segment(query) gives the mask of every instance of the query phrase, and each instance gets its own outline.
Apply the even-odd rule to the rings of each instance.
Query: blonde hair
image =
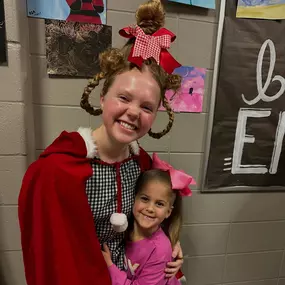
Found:
[[[173,209],[169,217],[163,221],[161,226],[166,235],[168,236],[173,247],[177,242],[178,242],[182,225],[182,201],[181,196],[177,192],[179,191],[173,191],[172,188],[171,179],[169,173],[165,171],[158,169],[151,169],[140,174],[136,184],[135,193],[136,195],[151,181],[155,180],[164,183],[170,190],[171,200]]]
[[[176,91],[181,87],[181,75],[170,74],[166,73],[162,67],[157,64],[155,60],[151,58],[143,61],[143,66],[140,68],[127,60],[135,40],[134,38],[130,38],[127,42],[121,49],[113,48],[107,50],[100,54],[99,58],[101,71],[93,77],[85,88],[81,100],[81,107],[86,110],[90,114],[96,116],[100,115],[103,111],[100,109],[96,109],[89,103],[89,97],[94,88],[99,85],[100,80],[105,79],[105,81],[100,96],[105,96],[117,75],[121,74],[134,68],[137,68],[142,71],[148,69],[156,81],[160,88],[161,92],[161,101],[169,116],[169,121],[167,127],[162,132],[154,133],[150,129],[148,133],[152,138],[160,138],[170,131],[173,125],[174,115],[172,110],[165,96],[165,92],[170,89]],[[160,0],[152,0],[140,5],[136,13],[136,21],[138,26],[147,34],[151,35],[162,27],[163,27],[165,19],[165,12]]]

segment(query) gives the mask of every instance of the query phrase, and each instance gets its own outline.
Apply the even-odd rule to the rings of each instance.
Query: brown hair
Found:
[[[140,174],[140,175],[136,183],[135,191],[135,195],[139,194],[149,182],[154,181],[158,181],[164,183],[170,189],[170,193],[172,202],[172,206],[173,208],[171,214],[168,218],[164,220],[161,226],[165,233],[169,238],[171,242],[172,246],[173,246],[179,241],[179,237],[182,224],[182,200],[180,195],[176,191],[172,191],[171,179],[169,173],[165,171],[158,169],[151,169]],[[131,230],[133,225],[129,225]]]
[[[98,86],[101,79],[105,79],[104,85],[101,92],[101,96],[105,96],[117,75],[133,69],[133,68],[137,68],[142,71],[146,69],[150,71],[153,77],[159,85],[161,92],[161,100],[169,116],[169,122],[166,128],[161,133],[153,133],[150,128],[148,134],[154,138],[160,138],[170,131],[173,124],[174,116],[173,112],[165,96],[165,92],[170,89],[177,91],[181,85],[181,75],[167,74],[162,67],[157,64],[155,60],[151,58],[144,61],[142,67],[140,68],[127,60],[135,40],[134,38],[128,40],[126,44],[121,49],[113,48],[107,50],[100,54],[99,58],[100,64],[101,72],[95,75],[89,82],[83,93],[81,100],[81,107],[92,115],[97,116],[102,113],[102,109],[96,109],[90,105],[89,98],[90,94],[95,87]],[[160,0],[151,0],[141,5],[140,5],[136,13],[136,21],[138,26],[142,28],[145,34],[152,34],[164,25],[165,16],[165,12]]]

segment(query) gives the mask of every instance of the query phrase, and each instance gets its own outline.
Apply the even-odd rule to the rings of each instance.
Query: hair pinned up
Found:
[[[142,28],[146,35],[147,34],[152,34],[164,26],[165,20],[165,12],[161,3],[160,0],[153,0],[141,5],[137,11],[136,13],[136,17],[137,25]]]
[[[169,74],[152,58],[145,59],[141,67],[127,60],[136,39],[131,37],[121,49],[113,48],[107,50],[100,54],[99,58],[100,64],[101,72],[95,75],[89,82],[85,89],[81,99],[81,107],[86,110],[90,114],[96,116],[100,115],[103,111],[100,109],[95,109],[89,102],[89,97],[94,88],[99,85],[100,80],[105,79],[103,87],[100,96],[105,96],[117,75],[136,68],[140,70],[148,69],[159,86],[161,91],[161,101],[169,116],[169,122],[166,128],[161,132],[155,133],[151,130],[148,132],[151,137],[158,139],[160,138],[169,132],[173,124],[174,116],[173,112],[165,96],[165,92],[170,89],[176,91],[181,87],[181,75]],[[136,13],[136,17],[137,25],[142,29],[145,34],[151,35],[163,27],[165,18],[165,12],[160,0],[150,0],[145,3],[140,5]]]
[[[113,49],[110,49],[101,53],[99,57],[100,62],[100,66],[101,70],[105,75],[106,76],[110,75],[118,70],[124,69],[125,68],[124,55],[121,50],[115,48],[111,48]]]

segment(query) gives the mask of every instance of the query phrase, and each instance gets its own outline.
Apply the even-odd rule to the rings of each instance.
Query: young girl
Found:
[[[101,54],[101,72],[90,81],[82,97],[81,106],[92,115],[102,115],[103,124],[95,130],[81,128],[76,132],[63,132],[40,156],[29,168],[24,177],[19,197],[19,219],[21,231],[21,238],[27,285],[91,285],[98,284],[107,285],[111,284],[109,273],[101,251],[101,247],[105,242],[112,252],[112,261],[122,270],[124,266],[124,231],[127,227],[127,219],[130,215],[134,199],[134,187],[139,174],[151,167],[151,160],[145,151],[139,147],[137,140],[147,133],[154,138],[160,138],[170,130],[173,122],[173,114],[164,95],[167,89],[177,90],[180,86],[181,78],[170,73],[179,65],[167,50],[176,36],[162,27],[164,23],[164,11],[159,0],[153,0],[141,5],[136,14],[137,26],[122,29],[119,34],[130,39],[122,49],[113,48]],[[161,133],[155,133],[150,130],[162,101],[169,115],[169,121],[166,128]],[[182,252],[178,242],[173,251],[174,262],[165,265],[167,276],[175,276],[182,264]],[[99,83],[100,79],[105,79],[101,94],[101,109],[95,109],[91,106],[88,99],[91,92]]]
[[[160,160],[156,154],[153,154],[153,169],[146,171],[139,176],[135,189],[136,193],[135,202],[133,208],[133,220],[129,229],[129,237],[126,248],[126,264],[127,272],[121,271],[118,267],[113,264],[108,246],[104,244],[104,249],[103,254],[110,273],[113,285],[134,285],[139,284],[158,285],[169,284],[173,285],[181,283],[175,278],[169,280],[165,278],[164,273],[165,264],[171,260],[171,244],[174,245],[179,239],[179,234],[182,222],[181,219],[182,209],[181,196],[191,196],[191,191],[188,186],[195,183],[192,177],[180,171],[174,169],[166,163]]]

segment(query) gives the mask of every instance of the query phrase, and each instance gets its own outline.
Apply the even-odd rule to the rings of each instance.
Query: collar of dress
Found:
[[[87,128],[81,127],[76,131],[80,134],[84,141],[86,146],[87,152],[87,158],[93,158],[96,156],[98,149],[97,151],[97,146],[92,136],[92,130],[91,128]],[[134,141],[129,144],[131,150],[133,154],[138,155],[139,155],[139,145],[137,141]]]

